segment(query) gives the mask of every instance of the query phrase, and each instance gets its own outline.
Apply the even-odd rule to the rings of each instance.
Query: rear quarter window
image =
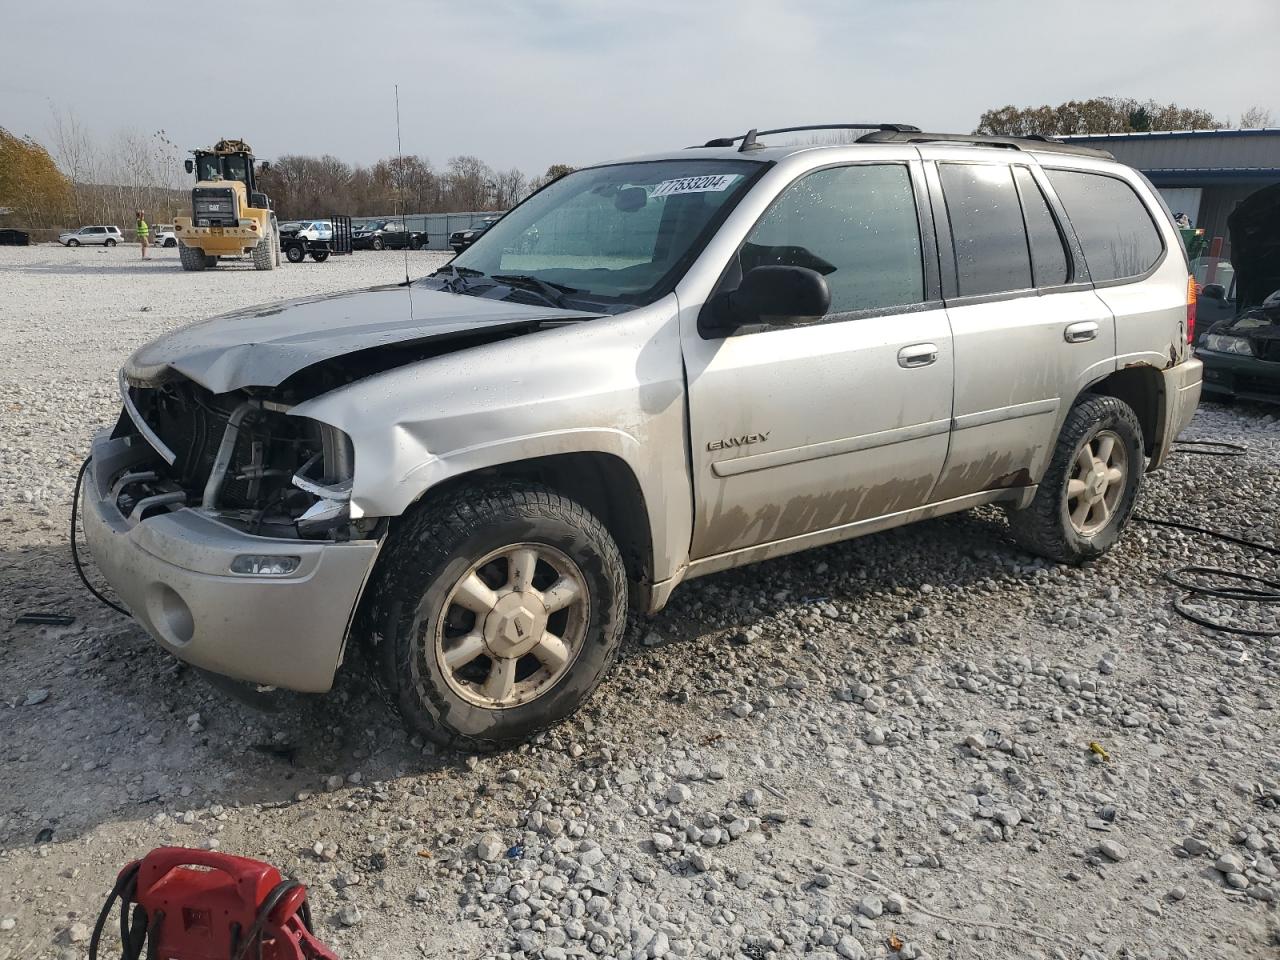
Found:
[[[1045,172],[1063,205],[1080,242],[1091,277],[1096,283],[1138,277],[1146,273],[1159,261],[1164,249],[1160,234],[1149,210],[1130,184],[1119,178],[1105,174],[1048,168]]]

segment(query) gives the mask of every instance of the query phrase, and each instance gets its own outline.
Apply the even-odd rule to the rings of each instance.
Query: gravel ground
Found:
[[[269,859],[308,885],[321,936],[344,957],[749,957],[1274,958],[1280,941],[1280,641],[1208,632],[1174,615],[1163,571],[1186,562],[1274,571],[1268,557],[1189,533],[1135,524],[1110,556],[1079,570],[1035,560],[1012,547],[998,512],[977,511],[688,583],[659,618],[633,623],[620,665],[577,718],[517,751],[479,758],[438,754],[407,736],[351,670],[327,697],[290,697],[271,715],[229,701],[77,587],[68,558],[66,529],[72,479],[92,431],[116,417],[115,370],[134,346],[180,323],[253,302],[400,279],[403,257],[368,253],[261,274],[239,268],[183,275],[169,250],[143,265],[131,250],[0,249],[0,457],[0,926],[0,958],[83,957],[88,929],[120,865],[162,843],[207,847]],[[1264,407],[1205,405],[1187,434],[1248,443],[1247,458],[1177,457],[1148,483],[1139,510],[1277,542],[1280,426]],[[19,610],[71,613],[67,629],[12,625]],[[410,254],[417,273],[440,258]]]

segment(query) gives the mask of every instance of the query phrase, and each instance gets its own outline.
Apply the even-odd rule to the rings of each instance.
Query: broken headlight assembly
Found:
[[[320,421],[289,415],[289,404],[247,393],[214,395],[189,382],[179,381],[152,388],[127,388],[125,418],[160,456],[146,471],[133,474],[117,489],[117,508],[130,517],[141,502],[159,509],[196,508],[253,535],[282,538],[347,539],[368,535],[374,521],[352,520],[350,505],[354,468],[352,440],[342,431]],[[242,572],[281,576],[277,571],[253,570],[264,558],[246,556]]]

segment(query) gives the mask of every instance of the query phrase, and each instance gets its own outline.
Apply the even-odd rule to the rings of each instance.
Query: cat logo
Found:
[[[750,445],[767,441],[770,432],[761,432],[707,442],[707,451],[713,451],[726,450]]]

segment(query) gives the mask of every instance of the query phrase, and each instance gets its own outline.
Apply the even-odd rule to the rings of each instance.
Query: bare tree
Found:
[[[1256,105],[1249,108],[1242,113],[1239,123],[1239,129],[1256,129],[1272,127],[1272,114],[1271,109]]]

